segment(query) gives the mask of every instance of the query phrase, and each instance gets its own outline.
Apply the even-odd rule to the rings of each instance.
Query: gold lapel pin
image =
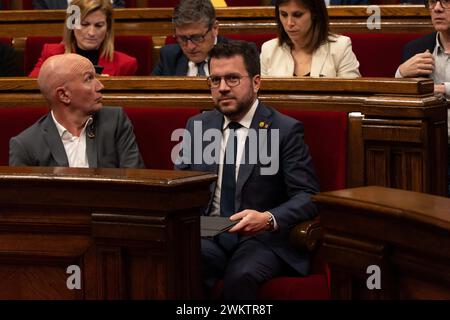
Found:
[[[268,124],[263,121],[262,121],[260,122],[259,123],[259,127],[262,128],[267,129],[269,125],[270,124]]]

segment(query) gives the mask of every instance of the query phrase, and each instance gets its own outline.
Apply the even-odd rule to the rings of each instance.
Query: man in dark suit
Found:
[[[19,70],[16,64],[16,56],[15,51],[13,47],[0,42],[0,77],[10,77],[19,76],[20,74]]]
[[[202,238],[203,279],[206,293],[212,288],[217,279],[224,279],[224,299],[256,299],[258,287],[264,282],[279,275],[295,274],[304,275],[308,272],[308,255],[295,249],[289,243],[289,233],[291,228],[301,221],[311,219],[316,213],[316,208],[309,197],[319,190],[308,148],[303,139],[303,127],[301,123],[259,102],[257,95],[260,85],[260,65],[258,50],[246,41],[231,41],[216,45],[210,52],[210,74],[208,81],[216,108],[205,112],[188,120],[180,154],[176,167],[183,170],[211,171],[218,174],[217,184],[212,185],[212,197],[204,215],[229,217],[233,221],[241,220],[228,232],[212,238]]]
[[[9,165],[14,166],[54,166],[77,167],[121,167],[140,168],[144,166],[140,155],[131,124],[121,108],[102,108],[102,95],[99,91],[104,87],[95,77],[95,68],[89,60],[77,54],[54,55],[44,62],[37,80],[41,91],[52,111],[10,141]]]
[[[450,1],[429,0],[425,2],[427,7],[430,11],[431,18],[435,32],[414,40],[405,45],[403,50],[402,63],[397,70],[395,77],[428,77],[434,80],[434,92],[445,97],[447,101],[450,100],[450,64],[449,60],[450,52]],[[449,156],[448,173],[448,193],[450,196],[450,158]],[[449,154],[450,152],[450,125],[448,126],[449,146]],[[448,121],[450,124],[450,110],[448,110]]]
[[[50,9],[54,10],[59,9],[67,9],[68,5],[68,1],[66,0],[33,0],[33,8],[39,10]],[[123,0],[113,0],[112,3],[115,8],[124,8],[125,6],[125,1]]]
[[[151,75],[160,76],[207,76],[209,73],[207,61],[208,59],[208,53],[215,44],[226,41],[227,40],[218,36],[219,26],[216,17],[215,10],[210,0],[181,0],[179,4],[174,10],[173,17],[173,21],[175,28],[175,37],[178,44],[170,44],[161,48],[159,61]]]

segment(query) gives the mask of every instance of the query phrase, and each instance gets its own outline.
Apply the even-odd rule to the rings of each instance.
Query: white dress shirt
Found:
[[[224,115],[224,119],[221,146],[220,150],[217,186],[216,186],[213,198],[211,211],[210,216],[220,216],[220,202],[221,194],[222,174],[225,150],[229,136],[229,132],[228,125],[231,121],[226,117]],[[238,175],[239,171],[239,167],[242,158],[245,141],[247,137],[251,124],[254,115],[259,102],[257,98],[250,109],[244,117],[238,122],[243,126],[236,130],[237,142],[236,167],[236,174],[235,178],[237,182]]]
[[[56,120],[52,110],[51,114],[54,122],[56,126],[60,137],[65,149],[69,164],[69,167],[88,168],[89,166],[88,160],[86,152],[86,127],[93,121],[92,116],[87,120],[81,132],[79,137],[73,135],[63,126]]]
[[[198,73],[198,68],[195,62],[189,60],[188,63],[188,67],[187,76],[197,76],[199,72]],[[207,76],[211,75],[209,73],[208,62],[209,58],[206,58],[205,61],[204,69],[206,76]],[[215,37],[214,43],[216,46],[217,42],[217,37]]]
[[[236,161],[235,178],[237,182],[239,171],[239,166],[243,159],[242,159],[244,151],[245,143],[255,112],[259,103],[259,99],[256,99],[247,113],[239,122],[242,127],[238,128],[235,132],[237,137],[237,148]],[[223,133],[221,144],[219,160],[218,176],[217,183],[213,197],[212,206],[210,213],[211,216],[220,216],[220,202],[221,194],[222,174],[225,150],[227,143],[230,131],[228,128],[228,124],[232,121],[225,116],[224,117],[223,129]],[[278,225],[274,216],[274,230],[278,230]],[[249,159],[245,160],[248,161]]]

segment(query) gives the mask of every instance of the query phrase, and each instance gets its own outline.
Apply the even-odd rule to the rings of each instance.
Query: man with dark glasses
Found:
[[[215,10],[210,0],[182,0],[174,10],[173,17],[173,21],[175,28],[175,32],[174,36],[175,44],[169,44],[161,48],[159,62],[152,72],[152,75],[159,76],[209,76],[208,63],[208,53],[216,43],[224,42],[227,40],[218,36],[219,27],[216,15]]]

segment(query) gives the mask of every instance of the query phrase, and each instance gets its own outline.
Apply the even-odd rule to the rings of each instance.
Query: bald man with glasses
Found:
[[[435,94],[444,96],[449,102],[450,98],[450,0],[424,0],[425,6],[429,9],[432,22],[435,32],[414,40],[408,43],[403,50],[402,64],[398,68],[395,76],[398,78],[403,77],[407,78],[412,77],[425,77],[433,79],[434,83],[434,90]],[[450,196],[450,158],[449,156],[448,173],[448,193]],[[450,153],[450,126],[448,130],[449,142],[449,155]],[[448,121],[450,124],[450,113],[448,110]]]
[[[209,76],[208,63],[208,53],[213,48],[216,43],[227,42],[226,39],[218,36],[219,27],[214,8],[210,0],[182,0],[174,10],[173,17],[173,21],[175,28],[175,32],[174,37],[177,43],[164,46],[161,50],[158,64],[153,70],[152,75],[157,76]]]

